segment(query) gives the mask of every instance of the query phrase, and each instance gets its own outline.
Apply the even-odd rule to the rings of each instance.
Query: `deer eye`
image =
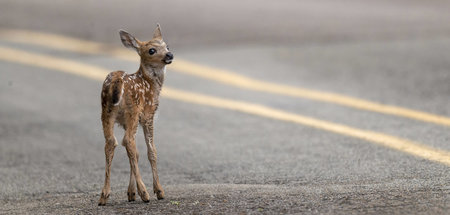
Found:
[[[152,49],[149,49],[149,54],[152,55],[156,53],[156,50],[154,48],[150,48]]]

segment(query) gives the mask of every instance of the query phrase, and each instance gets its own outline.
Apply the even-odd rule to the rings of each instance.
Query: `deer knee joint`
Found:
[[[114,147],[118,145],[117,141],[115,137],[111,137],[113,138],[109,138],[106,140],[106,144],[111,146],[115,146]]]
[[[123,142],[122,140],[122,144],[125,148],[126,147],[133,141],[132,139],[128,137],[124,137]]]

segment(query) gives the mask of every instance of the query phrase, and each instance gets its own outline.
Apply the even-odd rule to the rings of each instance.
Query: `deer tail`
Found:
[[[107,76],[103,85],[102,94],[102,106],[106,107],[107,106],[112,106],[110,105],[116,106],[119,104],[122,99],[124,91],[123,80],[123,76],[126,74],[122,71],[117,71],[111,73]]]

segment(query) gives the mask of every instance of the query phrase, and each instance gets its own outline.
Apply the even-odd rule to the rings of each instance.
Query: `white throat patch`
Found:
[[[159,69],[160,68],[154,68],[149,66],[145,66],[143,70],[144,70],[145,75],[146,75],[151,78],[155,76],[157,76],[159,78],[165,74],[166,70],[166,66],[163,66],[163,67]]]

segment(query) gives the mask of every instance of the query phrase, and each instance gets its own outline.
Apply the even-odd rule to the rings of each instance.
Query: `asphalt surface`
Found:
[[[9,214],[147,214],[199,213],[204,214],[302,213],[312,214],[447,214],[450,209],[450,179],[449,166],[361,140],[314,128],[239,112],[198,105],[162,97],[155,131],[160,181],[166,193],[166,199],[158,201],[154,195],[149,203],[127,201],[126,193],[129,176],[129,165],[125,149],[117,146],[112,166],[112,194],[105,208],[97,206],[104,178],[104,143],[100,120],[100,96],[101,82],[32,66],[0,61],[0,213]],[[108,44],[112,47],[121,47],[117,29],[126,29],[142,40],[149,39],[156,22],[161,23],[164,36],[176,58],[225,69],[259,80],[341,94],[450,117],[450,24],[449,3],[445,1],[383,1],[371,2],[345,1],[287,1],[282,3],[250,1],[189,1],[159,1],[149,4],[144,1],[133,1],[129,3],[90,1],[8,1],[0,2],[0,29],[22,29],[53,33]],[[360,110],[329,103],[247,90],[172,71],[169,66],[164,86],[218,97],[260,104],[281,110],[412,140],[437,149],[450,151],[448,127],[400,117]],[[105,55],[88,55],[0,39],[0,46],[72,60],[113,70],[137,71],[138,64]],[[145,185],[151,188],[150,163],[142,155],[139,164]],[[139,129],[137,143],[140,154],[145,155],[146,149],[142,133]],[[123,132],[116,128],[116,137],[120,140]]]

